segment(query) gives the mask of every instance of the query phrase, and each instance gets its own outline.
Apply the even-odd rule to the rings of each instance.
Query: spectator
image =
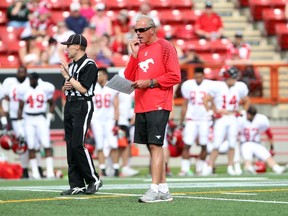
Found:
[[[116,21],[114,25],[113,23],[113,40],[111,46],[112,52],[116,52],[122,54],[128,54],[126,41],[125,40],[125,35],[128,31],[129,33],[129,24],[130,20],[129,18],[128,11],[123,9],[123,10],[120,11]]]
[[[110,18],[106,15],[105,4],[103,3],[97,3],[95,7],[96,13],[91,19],[90,23],[94,24],[96,27],[96,35],[99,36],[106,34],[110,36],[112,35],[112,23]]]
[[[21,63],[25,66],[35,66],[39,64],[40,60],[41,49],[37,45],[36,38],[33,36],[29,36],[21,39],[24,41],[25,41],[25,45],[20,47],[19,50],[19,55]]]
[[[28,25],[29,21],[29,17],[30,11],[27,5],[24,1],[13,0],[11,4],[7,9],[7,17],[8,21],[7,25],[10,26],[17,28],[24,28]]]
[[[222,34],[223,29],[223,25],[221,17],[216,13],[213,10],[213,6],[211,1],[206,1],[205,5],[205,9],[196,21],[195,26],[195,33],[201,38],[212,40],[215,40],[224,36]]]
[[[140,4],[139,9],[139,10],[132,19],[132,24],[135,25],[136,21],[140,15],[146,15],[150,17],[152,17],[154,22],[157,27],[161,26],[161,23],[159,17],[153,13],[151,13],[151,6],[148,2],[144,1],[144,2]]]
[[[67,28],[66,23],[63,21],[61,21],[57,23],[55,35],[54,33],[53,37],[57,42],[57,48],[60,61],[61,63],[61,60],[65,60],[68,61],[67,53],[65,51],[65,47],[60,44],[62,42],[67,40],[71,35],[75,34],[75,32]]]
[[[109,46],[109,41],[110,37],[108,35],[104,35],[100,37],[94,36],[91,41],[91,45],[87,50],[87,55],[91,57],[91,58],[95,60],[99,67],[104,67],[113,66],[112,59],[112,52]]]
[[[91,2],[91,0],[81,0],[79,1],[81,6],[81,7],[80,11],[81,15],[85,17],[86,18],[89,23],[91,19],[95,14],[95,10],[94,12]]]
[[[241,152],[242,156],[244,159],[244,170],[249,173],[256,174],[256,172],[252,164],[253,160],[253,156],[267,163],[272,169],[275,173],[280,174],[285,171],[285,167],[280,166],[273,158],[274,145],[273,140],[273,135],[270,128],[270,124],[268,119],[264,114],[259,114],[254,106],[250,106],[248,109],[246,114],[241,117],[239,123],[240,132]],[[270,146],[270,153],[261,143],[261,133],[264,131],[268,138]]]
[[[91,42],[92,44],[92,39],[95,38],[95,32],[96,28],[95,24],[91,23],[84,29],[83,36],[87,39],[87,43],[90,47]]]
[[[251,64],[250,58],[251,48],[250,44],[249,44],[244,41],[242,32],[239,31],[235,33],[235,38],[233,42],[228,45],[227,53],[227,57],[226,64]]]
[[[81,6],[79,2],[72,2],[70,5],[70,14],[65,20],[65,22],[68,28],[69,29],[73,31],[77,34],[82,34],[84,30],[84,28],[88,26],[88,22],[85,17],[80,14],[80,12]]]

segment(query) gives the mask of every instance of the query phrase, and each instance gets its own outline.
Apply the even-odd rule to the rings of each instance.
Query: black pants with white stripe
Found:
[[[65,135],[67,150],[68,174],[70,188],[79,187],[85,187],[85,183],[88,184],[91,182],[95,182],[99,177],[97,173],[92,159],[88,151],[84,146],[85,136],[89,127],[94,109],[92,100],[77,100],[75,101],[67,101],[65,105],[64,112],[64,123]]]

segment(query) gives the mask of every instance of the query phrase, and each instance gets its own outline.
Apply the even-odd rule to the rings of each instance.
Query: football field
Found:
[[[82,216],[95,215],[108,216],[112,215],[127,216],[134,215],[138,216],[145,215],[150,216],[189,215],[217,215],[221,216],[226,215],[241,215],[261,216],[266,215],[273,216],[288,215],[288,174],[277,175],[272,173],[267,173],[254,176],[249,175],[245,175],[237,177],[232,177],[225,174],[220,174],[209,177],[169,177],[168,182],[175,201],[146,204],[137,202],[138,198],[145,192],[151,182],[150,178],[144,176],[139,176],[131,178],[102,178],[104,183],[103,187],[94,195],[60,196],[60,192],[68,188],[67,179],[49,180],[0,180],[0,215],[6,216],[11,215],[35,215],[39,216],[54,215],[77,215]]]

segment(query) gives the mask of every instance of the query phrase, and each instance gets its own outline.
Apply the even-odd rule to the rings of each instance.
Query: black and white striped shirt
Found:
[[[94,96],[94,89],[97,81],[98,75],[98,69],[96,64],[93,60],[88,58],[86,53],[83,57],[82,57],[77,61],[73,61],[73,62],[69,64],[68,69],[69,67],[69,75],[71,76],[80,83],[83,87],[87,89],[87,92],[84,94],[82,94],[74,88],[70,90],[65,90],[65,95],[67,96],[68,95],[72,96],[81,97],[85,96],[86,97],[90,97]]]

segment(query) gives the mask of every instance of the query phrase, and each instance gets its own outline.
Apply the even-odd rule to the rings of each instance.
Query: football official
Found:
[[[68,174],[70,189],[62,192],[61,195],[93,194],[98,191],[102,184],[98,174],[95,169],[93,161],[88,151],[84,146],[84,139],[91,120],[94,109],[92,99],[94,89],[98,74],[98,70],[97,66],[93,60],[88,58],[85,52],[87,46],[87,42],[86,38],[79,34],[72,34],[66,42],[62,42],[63,45],[67,45],[66,49],[69,57],[74,61],[68,65],[64,60],[61,64],[60,70],[65,80],[63,88],[66,96],[66,101],[64,109],[64,125],[67,150]]]

